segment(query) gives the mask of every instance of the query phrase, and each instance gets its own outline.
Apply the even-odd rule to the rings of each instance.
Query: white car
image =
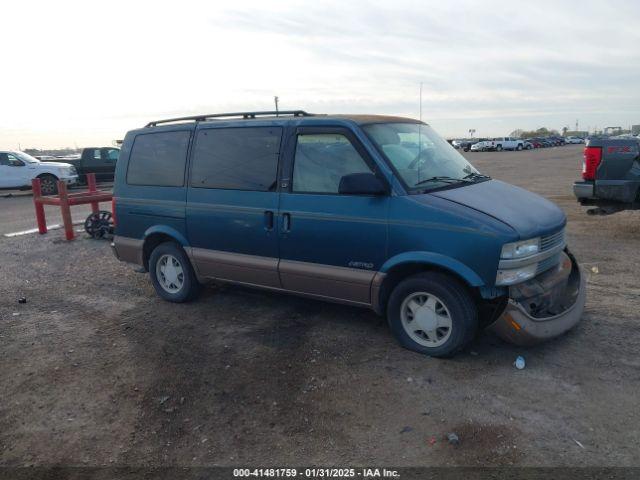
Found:
[[[565,140],[566,144],[580,144],[584,143],[584,139],[574,136],[568,136],[570,137],[566,137]]]
[[[480,141],[470,146],[470,150],[473,151],[489,151],[494,149],[494,142],[492,141]]]
[[[524,142],[521,138],[507,137],[500,137],[492,139],[495,151],[508,150],[517,150],[519,151],[525,148]]]
[[[75,167],[67,163],[55,162],[41,162],[33,157],[23,152],[17,151],[0,151],[0,189],[19,189],[31,187],[31,181],[38,177],[41,181],[42,195],[53,195],[57,193],[57,180],[65,181],[69,186],[78,182],[78,175]]]

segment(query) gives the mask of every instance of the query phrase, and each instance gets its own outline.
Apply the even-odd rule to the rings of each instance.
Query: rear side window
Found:
[[[260,191],[273,191],[276,187],[278,161],[282,131],[281,127],[241,127],[239,128],[220,128],[200,130],[197,135],[192,161],[191,182],[192,187]]]
[[[129,161],[127,176],[127,183],[133,185],[167,186],[180,187],[184,185],[184,176],[188,145],[191,131],[174,131],[172,132],[162,132],[138,135],[134,142]]]

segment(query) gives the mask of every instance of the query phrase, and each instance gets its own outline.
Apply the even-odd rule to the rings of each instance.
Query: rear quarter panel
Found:
[[[595,197],[627,203],[637,201],[640,188],[640,143],[633,139],[592,139],[587,142],[587,147],[602,147],[602,160],[596,172],[595,189]]]
[[[137,136],[151,133],[150,129],[141,129],[130,132],[126,135],[116,167],[114,186],[114,194],[117,224],[115,234],[119,236],[141,239],[150,234],[156,232],[168,234],[184,245],[187,243],[186,219],[185,217],[187,188],[186,173],[188,169],[188,153],[185,165],[185,180],[182,187],[129,185],[127,181],[127,174],[130,158],[131,150]],[[153,132],[190,130],[193,137],[193,125],[188,124],[154,128]]]

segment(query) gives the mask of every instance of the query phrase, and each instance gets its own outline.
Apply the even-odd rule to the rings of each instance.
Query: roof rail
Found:
[[[281,116],[290,115],[296,117],[313,115],[303,110],[286,110],[284,111],[267,111],[245,112],[223,113],[180,117],[149,122],[145,127],[145,128],[157,126],[158,124],[162,124],[187,121],[192,121],[197,122],[215,118],[240,117],[244,119],[253,119],[259,116]]]

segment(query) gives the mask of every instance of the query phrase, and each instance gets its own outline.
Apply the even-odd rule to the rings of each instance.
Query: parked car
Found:
[[[522,150],[524,147],[524,142],[522,139],[513,137],[499,137],[493,139],[494,144],[494,148],[496,151],[507,150]]]
[[[574,136],[568,136],[570,137],[566,137],[565,140],[567,144],[580,144],[584,143],[584,139],[580,137]]]
[[[473,145],[479,141],[479,139],[466,139],[462,140],[458,140],[458,148],[466,152],[470,151],[472,145]]]
[[[539,139],[535,138],[529,138],[525,140],[527,143],[531,144],[533,148],[543,148],[544,146],[543,142]]]
[[[541,143],[543,149],[544,148],[548,148],[554,146],[553,142],[546,138],[539,137],[538,139],[537,137],[537,141]]]
[[[624,210],[640,209],[640,141],[634,138],[617,139],[613,138],[599,138],[595,137],[588,140],[584,149],[583,162],[582,181],[575,182],[573,188],[574,194],[581,205],[597,207],[587,212],[591,214],[609,214]]]
[[[578,323],[585,303],[585,280],[565,241],[566,216],[558,206],[537,195],[483,175],[425,123],[407,118],[369,115],[311,115],[301,111],[208,115],[153,122],[126,135],[117,169],[114,196],[116,223],[113,247],[118,258],[147,268],[158,296],[170,302],[185,302],[196,297],[205,278],[241,284],[369,308],[386,315],[392,331],[402,346],[432,356],[450,356],[467,345],[479,327],[489,326],[502,337],[519,344],[529,344],[559,335]]]
[[[562,143],[561,142],[559,138],[551,136],[547,137],[546,136],[546,140],[552,145],[550,146],[561,146]]]
[[[86,173],[94,173],[97,180],[112,180],[114,176],[116,165],[120,152],[120,148],[110,147],[91,147],[83,149],[80,156],[65,157],[65,161],[75,166],[81,182],[86,182]],[[42,161],[50,161],[47,159]]]
[[[534,147],[533,143],[527,140],[524,140],[524,149],[529,150],[534,148]]]
[[[489,140],[483,140],[477,142],[470,146],[470,151],[490,151],[494,150],[495,147],[493,141]]]
[[[40,178],[42,195],[53,195],[58,193],[57,182],[60,180],[70,185],[77,183],[78,177],[75,167],[67,163],[55,162],[42,162],[31,156],[21,151],[0,151],[0,189],[26,189],[31,188],[31,181],[36,178]]]

